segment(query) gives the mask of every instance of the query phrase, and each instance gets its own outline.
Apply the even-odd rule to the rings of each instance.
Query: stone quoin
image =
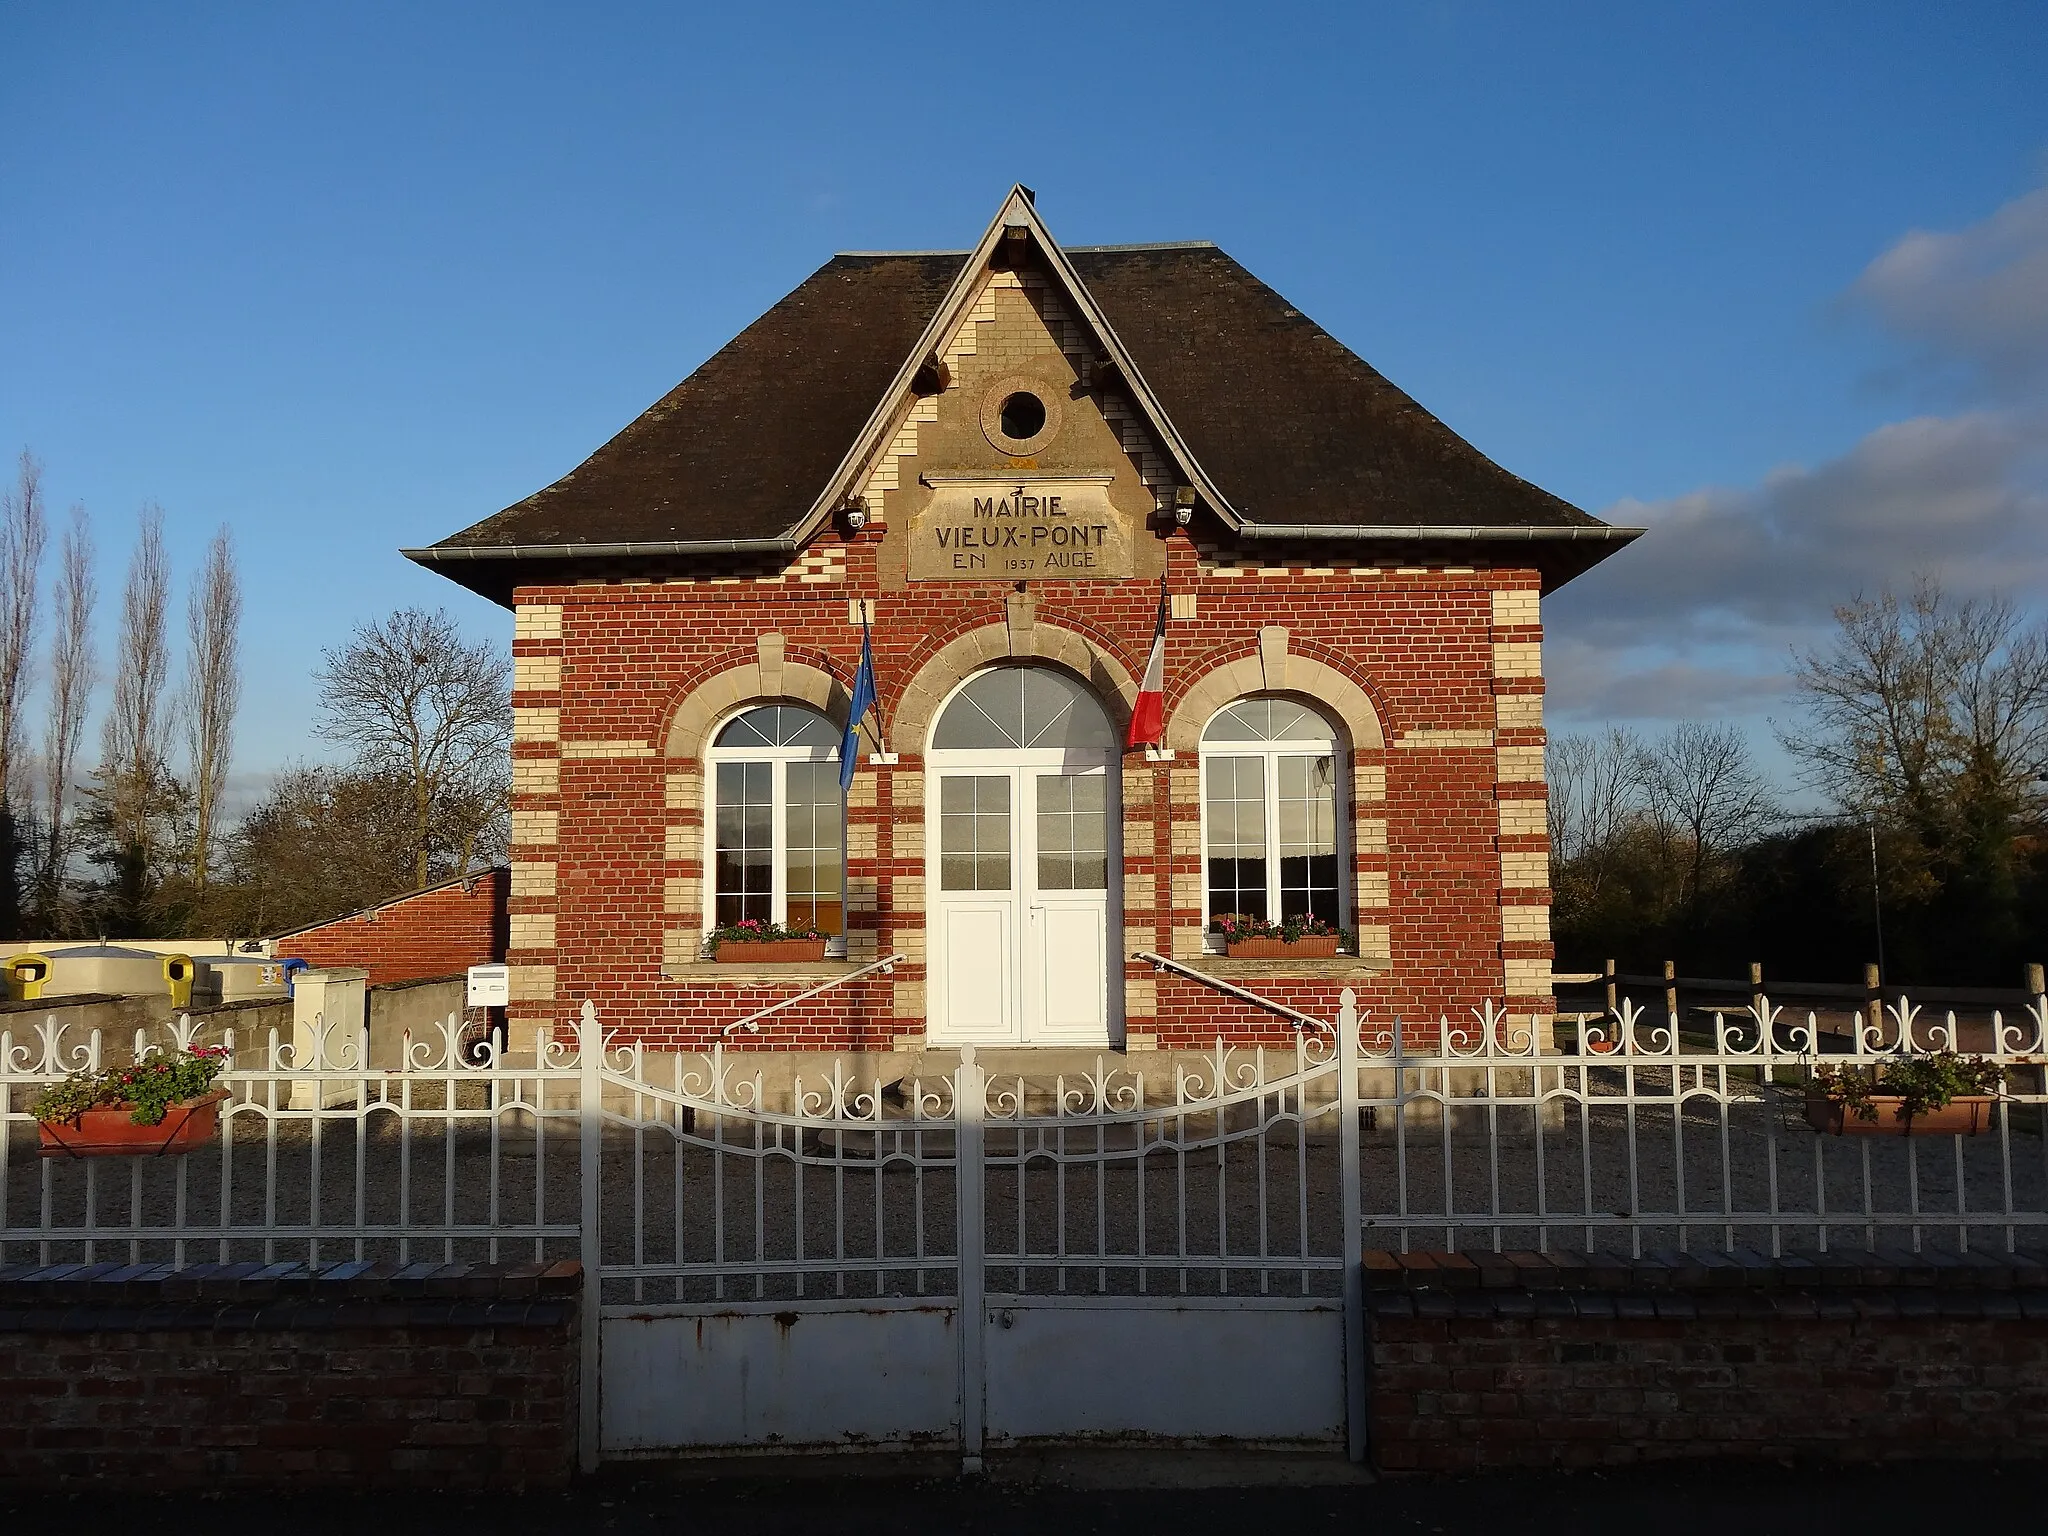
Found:
[[[752,1050],[912,1052],[966,1043],[1140,1050],[1293,1040],[1295,1023],[1207,983],[1222,982],[1324,1019],[1351,986],[1369,1019],[1458,1017],[1490,998],[1524,1019],[1551,1008],[1540,598],[1633,538],[1496,466],[1212,244],[1062,248],[1019,186],[970,251],[839,254],[577,468],[527,499],[409,557],[514,611],[514,727],[509,928],[514,1049],[594,1001],[607,1027],[651,1047],[703,1048],[741,1019],[823,987],[737,1039]],[[1319,917],[1352,936],[1336,958],[1231,959],[1210,926],[1222,914]],[[717,964],[706,953],[711,930],[746,917],[820,927],[832,941],[817,964]],[[1162,739],[1125,744],[1159,612],[1166,618]],[[842,797],[839,754],[865,633],[871,634],[876,705],[860,722],[855,773]]]

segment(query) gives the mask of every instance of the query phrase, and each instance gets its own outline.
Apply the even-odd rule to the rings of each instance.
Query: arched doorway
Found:
[[[1088,688],[1065,672],[1043,667],[1001,666],[967,679],[938,711],[927,751],[928,1034],[933,1043],[1115,1046],[1121,1039],[1121,965],[1116,873],[1120,870],[1119,748],[1107,715]]]

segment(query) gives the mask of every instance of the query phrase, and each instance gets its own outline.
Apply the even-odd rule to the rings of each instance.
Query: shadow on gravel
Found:
[[[1325,1486],[1087,1488],[991,1479],[811,1476],[711,1480],[613,1471],[566,1494],[480,1497],[400,1495],[160,1495],[148,1498],[14,1497],[0,1492],[0,1530],[38,1530],[88,1519],[97,1527],[144,1529],[161,1522],[174,1504],[210,1528],[290,1530],[296,1536],[359,1536],[366,1529],[454,1536],[560,1536],[564,1530],[629,1533],[714,1530],[721,1536],[816,1536],[820,1533],[986,1533],[990,1536],[1092,1536],[1096,1533],[1169,1533],[1173,1536],[1246,1536],[1257,1532],[1362,1529],[1374,1536],[1450,1533],[1698,1536],[1823,1536],[1836,1531],[1920,1533],[1964,1520],[1977,1527],[2039,1518],[2038,1476],[2029,1467],[1958,1464],[1842,1470],[1701,1466],[1679,1470]]]

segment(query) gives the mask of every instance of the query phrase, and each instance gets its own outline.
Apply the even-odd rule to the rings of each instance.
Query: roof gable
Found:
[[[970,309],[984,290],[992,264],[1030,260],[1041,266],[1063,291],[1069,306],[1091,332],[1096,349],[1117,368],[1122,390],[1130,396],[1141,418],[1170,454],[1184,481],[1206,492],[1212,504],[1234,521],[1225,504],[1181,444],[1136,367],[1037,212],[1029,188],[1014,186],[976,246],[966,254],[954,283],[831,480],[827,482],[795,534],[799,542],[811,537],[853,492],[888,445],[915,404],[914,384],[927,359],[938,356],[966,320]]]

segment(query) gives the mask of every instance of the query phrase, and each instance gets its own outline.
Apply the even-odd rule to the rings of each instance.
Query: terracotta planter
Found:
[[[1234,938],[1226,940],[1227,955],[1232,958],[1327,958],[1336,956],[1338,940],[1335,935],[1304,936],[1292,942],[1276,937]]]
[[[184,1154],[210,1142],[217,1132],[222,1104],[230,1097],[228,1089],[214,1089],[205,1095],[168,1106],[163,1120],[155,1125],[137,1125],[132,1120],[132,1106],[101,1107],[85,1111],[77,1122],[40,1122],[42,1156],[139,1156]]]
[[[816,963],[824,960],[826,941],[821,938],[747,942],[726,940],[719,943],[713,958],[720,963],[749,964],[778,963]]]
[[[1598,1054],[1602,1055],[1614,1053],[1619,1049],[1619,1041],[1612,1038],[1594,1040],[1582,1038],[1585,1049],[1589,1054]]]
[[[1896,1113],[1903,1100],[1895,1095],[1872,1094],[1870,1102],[1879,1112],[1876,1121],[1865,1120],[1847,1112],[1846,1107],[1821,1096],[1810,1096],[1806,1101],[1806,1120],[1815,1130],[1830,1134],[1880,1136],[1977,1134],[1989,1128],[1995,1097],[1986,1095],[1959,1095],[1946,1106],[1902,1121]]]

